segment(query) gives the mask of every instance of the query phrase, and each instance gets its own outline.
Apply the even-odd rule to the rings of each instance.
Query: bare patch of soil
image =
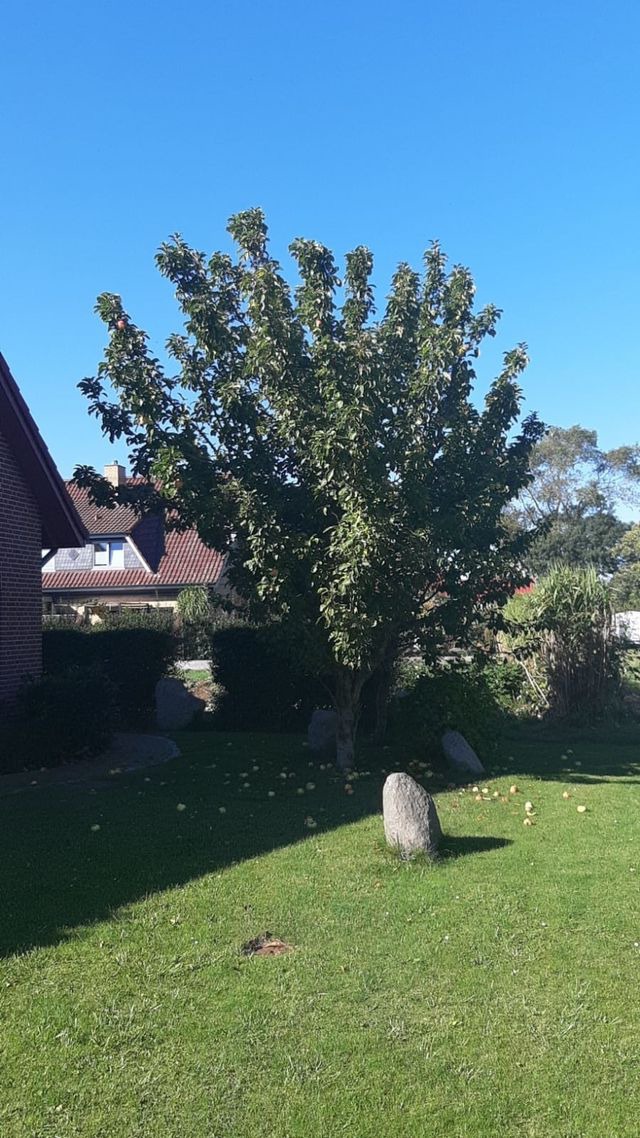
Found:
[[[266,932],[254,938],[245,943],[242,947],[241,951],[244,956],[277,956],[291,952],[293,947],[270,933]]]

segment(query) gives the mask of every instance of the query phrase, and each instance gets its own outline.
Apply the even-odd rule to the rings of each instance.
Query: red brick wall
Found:
[[[0,428],[0,702],[12,698],[19,686],[23,676],[40,674],[42,645],[41,588],[41,523],[36,503],[16,464]]]

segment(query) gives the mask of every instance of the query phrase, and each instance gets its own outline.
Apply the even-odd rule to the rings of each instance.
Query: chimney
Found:
[[[126,481],[126,469],[115,460],[111,463],[104,466],[104,478],[108,481],[115,487],[123,485]]]

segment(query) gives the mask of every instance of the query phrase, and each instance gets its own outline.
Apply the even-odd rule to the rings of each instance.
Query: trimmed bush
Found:
[[[4,772],[53,766],[90,757],[104,749],[110,740],[117,713],[117,694],[115,686],[97,666],[73,666],[60,673],[26,685],[19,694],[14,714],[0,725],[0,769]]]
[[[400,739],[405,738],[413,745],[417,743],[434,757],[442,755],[441,739],[444,732],[449,729],[460,731],[482,759],[494,751],[502,720],[502,712],[487,675],[482,667],[474,663],[427,668],[423,666],[405,665],[400,667],[390,711],[391,734]]]
[[[167,629],[146,627],[112,628],[107,625],[97,625],[90,628],[51,630],[43,632],[43,656],[45,673],[50,676],[63,675],[71,666],[99,667],[117,690],[120,723],[133,726],[144,721],[149,715],[153,707],[155,684],[166,672],[175,659],[176,643],[174,636]]]
[[[175,630],[175,622],[173,610],[169,608],[163,609],[158,608],[154,609],[142,610],[124,608],[116,611],[107,609],[100,615],[102,624],[92,626],[93,631],[143,629],[147,630],[160,631],[173,635]]]
[[[306,727],[312,710],[326,703],[327,693],[321,683],[309,674],[297,658],[293,647],[277,625],[259,627],[238,624],[214,631],[211,639],[213,679],[223,689],[216,712],[216,727],[227,730],[299,730]]]

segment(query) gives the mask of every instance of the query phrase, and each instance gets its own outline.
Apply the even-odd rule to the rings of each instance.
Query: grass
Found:
[[[0,973],[0,1132],[4,1138],[309,1138],[380,1138],[511,1138],[625,1138],[637,1135],[640,932],[638,823],[640,799],[639,734],[557,736],[541,733],[507,739],[486,786],[501,796],[477,802],[470,788],[446,789],[435,774],[414,767],[433,789],[448,841],[439,864],[401,863],[383,847],[379,809],[382,766],[400,769],[398,754],[365,755],[365,774],[348,794],[336,772],[312,765],[298,738],[193,733],[181,736],[182,759],[133,776],[114,774],[107,787],[30,790],[0,799],[3,892]],[[290,955],[245,959],[240,945],[267,929],[295,946]],[[535,805],[534,826],[522,826],[527,798]]]
[[[177,672],[178,676],[183,682],[188,683],[205,682],[211,680],[211,672],[209,668],[201,669],[183,669],[178,667]]]

